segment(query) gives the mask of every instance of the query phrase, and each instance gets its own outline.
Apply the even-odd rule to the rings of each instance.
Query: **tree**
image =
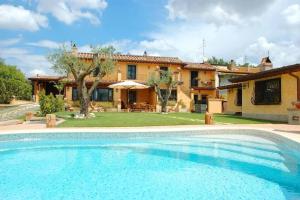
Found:
[[[167,107],[168,101],[172,91],[172,89],[176,88],[177,86],[180,82],[176,80],[174,80],[173,75],[173,73],[169,71],[160,70],[158,74],[157,72],[152,73],[150,77],[147,82],[149,86],[154,87],[156,93],[161,104],[161,111],[162,113],[166,113],[167,111]],[[166,91],[163,95],[162,92],[162,86]]]
[[[237,66],[242,67],[253,67],[251,68],[255,67],[253,64],[247,63],[245,63]]]
[[[211,65],[216,65],[227,66],[231,63],[227,61],[225,61],[225,60],[221,58],[217,58],[213,56],[213,57],[208,59],[208,63],[213,64]]]
[[[64,89],[66,82],[62,80],[63,81],[60,81],[53,86],[58,90],[60,96],[61,94],[62,96],[62,92]]]
[[[64,46],[59,49],[55,51],[48,56],[49,61],[53,64],[53,68],[56,72],[60,73],[71,74],[73,77],[77,85],[79,101],[80,103],[80,114],[82,114],[86,117],[88,117],[88,110],[90,102],[90,98],[94,90],[98,85],[100,81],[105,75],[110,74],[114,70],[115,62],[113,59],[113,54],[115,50],[112,46],[104,47],[97,47],[93,48],[92,52],[93,54],[92,61],[88,62],[81,59],[75,54],[74,54]],[[86,78],[91,75],[94,76],[92,87],[88,88],[86,84]]]
[[[31,90],[32,88],[30,83],[26,78],[25,76],[16,66],[8,65],[1,59],[0,60],[0,103],[10,103],[11,99],[15,96],[18,99],[26,100],[30,100],[31,98]]]

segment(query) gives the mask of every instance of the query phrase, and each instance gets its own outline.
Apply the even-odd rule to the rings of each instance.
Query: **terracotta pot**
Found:
[[[300,102],[298,101],[299,102],[294,102],[293,105],[296,105],[294,106],[298,109],[300,109]]]

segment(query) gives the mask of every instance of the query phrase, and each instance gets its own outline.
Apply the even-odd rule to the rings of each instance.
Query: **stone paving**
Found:
[[[12,107],[7,108],[0,110],[0,122],[2,121],[6,121],[16,119],[21,116],[25,115],[26,112],[35,111],[39,110],[39,105],[34,103],[28,103],[30,104],[25,104]]]

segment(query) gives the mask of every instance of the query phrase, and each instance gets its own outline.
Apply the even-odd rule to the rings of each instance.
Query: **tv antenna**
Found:
[[[247,55],[245,55],[244,58],[244,64],[248,63],[247,62],[247,58],[248,60]]]
[[[203,56],[202,54],[203,58],[203,64],[205,61],[205,50],[206,44],[205,43],[205,39],[203,39],[202,42],[202,52]]]

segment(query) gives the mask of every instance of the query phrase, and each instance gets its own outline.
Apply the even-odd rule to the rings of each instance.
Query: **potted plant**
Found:
[[[292,102],[292,105],[296,107],[296,109],[300,109],[300,101],[295,101],[297,102]]]

